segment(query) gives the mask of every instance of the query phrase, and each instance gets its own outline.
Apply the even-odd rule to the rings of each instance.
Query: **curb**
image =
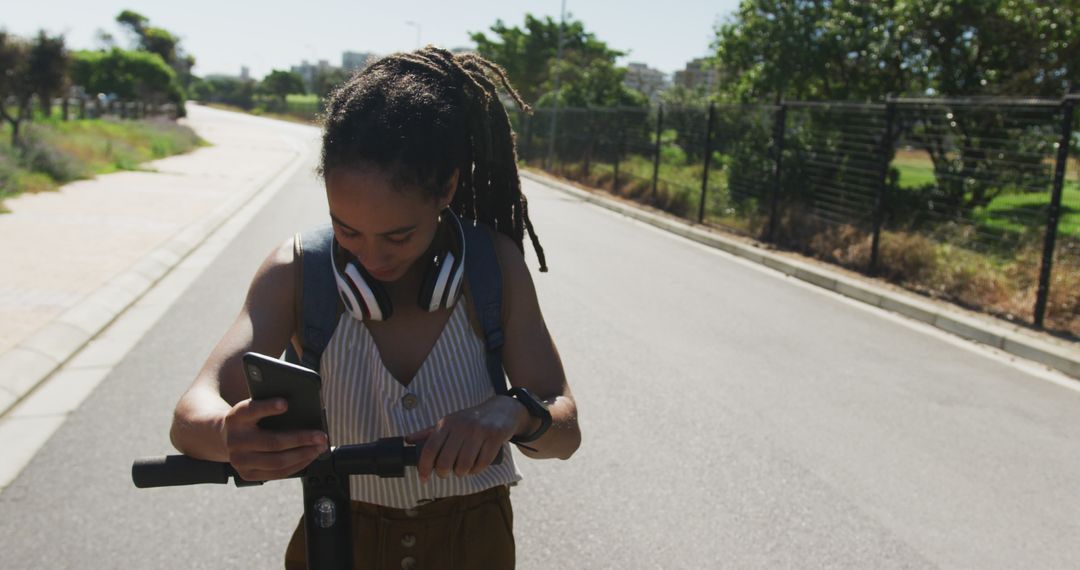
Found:
[[[0,355],[0,370],[5,371],[0,381],[0,418],[5,415],[128,309],[175,267],[194,251],[233,215],[254,198],[262,193],[276,191],[290,178],[309,155],[305,149],[297,148],[295,158],[251,186],[250,190],[234,197],[215,209],[207,216],[183,228],[165,243],[137,261],[125,271],[111,279],[103,286],[79,300],[77,304],[7,351]]]
[[[1080,349],[1071,349],[1024,335],[964,313],[958,309],[948,310],[910,294],[892,291],[805,263],[750,246],[720,234],[708,231],[684,221],[671,219],[621,202],[600,194],[580,189],[548,175],[521,169],[520,176],[634,219],[705,245],[721,250],[855,300],[917,320],[971,341],[991,346],[1018,357],[1040,363],[1080,380]]]

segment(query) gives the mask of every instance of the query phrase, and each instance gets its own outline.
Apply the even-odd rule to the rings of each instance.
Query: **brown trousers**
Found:
[[[356,570],[388,569],[491,570],[513,569],[515,564],[515,547],[513,535],[513,517],[508,487],[499,486],[471,495],[445,498],[411,509],[397,509],[359,502],[352,503],[353,549]],[[285,570],[307,570],[305,533],[302,518],[289,543],[285,556]]]

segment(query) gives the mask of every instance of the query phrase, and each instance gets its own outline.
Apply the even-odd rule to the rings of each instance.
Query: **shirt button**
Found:
[[[418,400],[417,396],[411,393],[407,393],[402,397],[401,402],[403,407],[407,410],[411,410],[415,408],[418,404]]]
[[[417,563],[416,559],[410,556],[406,556],[401,561],[401,567],[405,570],[412,570],[417,567]]]
[[[417,540],[416,535],[409,533],[402,536],[401,542],[402,546],[406,548],[410,548],[414,546]]]

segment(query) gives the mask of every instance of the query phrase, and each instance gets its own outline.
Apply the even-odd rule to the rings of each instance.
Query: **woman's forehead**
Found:
[[[428,216],[434,208],[434,200],[426,196],[419,188],[396,185],[390,175],[384,171],[372,169],[336,169],[325,176],[327,195],[331,215],[336,221],[360,231],[380,233],[389,229],[413,223],[419,218]]]

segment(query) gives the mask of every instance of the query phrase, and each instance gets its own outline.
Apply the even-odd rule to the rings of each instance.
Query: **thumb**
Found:
[[[236,410],[236,415],[246,421],[253,423],[265,417],[279,415],[285,412],[288,407],[287,401],[283,398],[270,398],[261,400],[248,399],[240,402],[235,406]]]
[[[416,432],[414,432],[404,437],[407,443],[414,444],[422,443],[428,439],[434,431],[434,426],[432,426]]]

